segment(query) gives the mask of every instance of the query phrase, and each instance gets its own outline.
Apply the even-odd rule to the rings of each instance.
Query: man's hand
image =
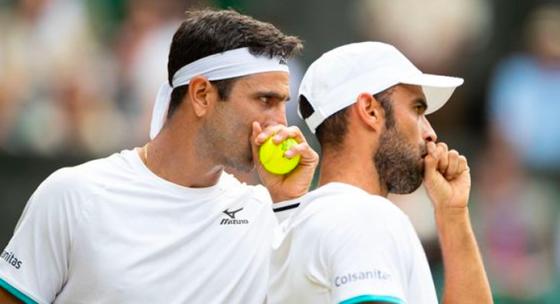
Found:
[[[465,157],[461,155],[455,150],[449,150],[445,143],[437,143],[429,142],[427,145],[428,155],[424,158],[425,163],[424,182],[427,192],[434,206],[436,213],[449,210],[456,208],[465,208],[467,207],[471,185],[470,171]]]
[[[466,158],[454,150],[449,151],[446,144],[429,142],[427,146],[428,154],[424,159],[425,163],[424,182],[427,192],[431,199],[435,210],[437,229],[443,256],[445,282],[442,303],[462,304],[473,303],[492,303],[492,295],[482,260],[470,222],[468,208],[468,202],[471,185],[470,173]]]
[[[263,130],[258,122],[254,122],[251,139],[253,158],[259,176],[264,185],[269,191],[274,202],[282,201],[296,198],[303,195],[308,192],[314,173],[319,161],[318,154],[309,146],[300,130],[296,126],[288,127],[281,125],[271,126]],[[285,175],[275,175],[265,170],[259,160],[258,153],[259,148],[270,136],[274,136],[272,141],[277,144],[288,138],[293,138],[299,143],[293,146],[284,154],[289,157],[300,155],[301,157],[299,164],[293,171]]]

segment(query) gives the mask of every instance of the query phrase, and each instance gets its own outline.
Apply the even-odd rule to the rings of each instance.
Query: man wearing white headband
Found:
[[[436,293],[425,254],[410,221],[401,210],[386,199],[388,193],[406,194],[416,190],[423,182],[433,204],[445,268],[444,303],[492,303],[490,289],[469,219],[468,204],[470,176],[466,158],[439,141],[425,115],[434,112],[446,102],[455,88],[464,82],[459,78],[424,74],[393,46],[377,42],[364,42],[342,46],[324,54],[309,67],[301,83],[299,111],[302,117],[321,143],[322,155],[319,188],[277,209],[278,216],[286,218],[276,232],[272,262],[268,303],[404,303],[427,304],[437,303]],[[300,205],[289,215],[290,206]]]
[[[289,93],[287,60],[302,48],[299,38],[285,35],[273,26],[234,12],[202,10],[187,13],[186,19],[175,34],[170,49],[168,67],[169,82],[162,86],[155,104],[150,135],[152,140],[143,147],[125,151],[75,167],[62,169],[50,176],[31,197],[0,262],[0,303],[56,303],[261,303],[265,301],[272,235],[276,222],[271,203],[295,198],[307,192],[318,158],[297,128],[286,127],[285,106]],[[282,176],[268,174],[256,163],[257,170],[265,187],[245,185],[223,171],[226,166],[249,172],[255,165],[255,154],[260,144],[273,134],[277,143],[290,136],[300,142],[285,154],[301,156],[300,164],[292,173]]]

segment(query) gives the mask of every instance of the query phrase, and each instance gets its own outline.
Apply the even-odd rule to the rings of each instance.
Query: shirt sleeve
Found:
[[[25,303],[52,303],[57,293],[61,290],[68,275],[69,255],[72,240],[71,227],[75,221],[71,201],[75,198],[71,190],[74,183],[71,178],[59,170],[42,183],[29,200],[15,229],[14,234],[7,246],[1,253],[0,266],[0,286]]]
[[[389,216],[385,218],[378,216],[368,216],[368,209],[362,212],[350,214],[345,221],[338,222],[335,229],[331,229],[329,235],[325,235],[325,243],[322,247],[326,258],[331,288],[331,302],[336,303],[356,303],[372,301],[377,301],[387,303],[406,303],[405,294],[407,278],[406,256],[411,244],[404,244],[396,228],[395,221],[399,222],[401,217],[392,218]]]

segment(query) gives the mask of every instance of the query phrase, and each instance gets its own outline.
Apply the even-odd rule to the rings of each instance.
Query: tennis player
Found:
[[[445,267],[444,303],[492,303],[490,288],[469,219],[468,199],[470,188],[470,174],[466,158],[439,141],[425,115],[436,111],[448,100],[455,88],[464,82],[459,78],[424,74],[393,46],[377,42],[364,42],[342,46],[324,54],[312,64],[305,74],[300,89],[299,108],[302,116],[321,144],[322,154],[319,188],[298,199],[275,208],[280,217],[286,218],[276,231],[268,303],[411,303],[416,304],[437,303],[436,293],[425,254],[409,219],[386,197],[388,193],[409,194],[423,183],[432,201]]]
[[[263,303],[266,293],[272,232],[277,223],[272,210],[271,202],[292,199],[306,193],[318,160],[317,154],[309,148],[298,128],[286,127],[285,104],[289,93],[287,60],[302,48],[300,39],[282,33],[272,25],[232,11],[188,11],[185,20],[175,34],[171,43],[168,66],[169,82],[162,86],[154,107],[150,141],[144,146],[70,168],[58,170],[44,181],[31,197],[0,260],[0,303],[226,303]],[[257,164],[260,177],[266,187],[245,185],[222,170],[227,166],[247,171],[254,167],[255,151],[273,133],[277,142],[290,136],[300,143],[287,152],[302,157],[297,169],[284,177],[268,174]]]

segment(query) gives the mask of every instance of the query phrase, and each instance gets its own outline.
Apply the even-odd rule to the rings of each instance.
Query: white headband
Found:
[[[152,117],[150,129],[150,138],[153,139],[159,133],[163,126],[166,118],[173,88],[180,86],[187,85],[192,77],[200,75],[205,76],[209,81],[233,78],[257,73],[277,71],[286,72],[290,72],[285,59],[276,57],[272,58],[264,56],[256,56],[250,53],[248,48],[238,48],[221,53],[208,56],[197,60],[180,68],[173,76],[172,88],[166,81],[159,89],[152,113]]]

